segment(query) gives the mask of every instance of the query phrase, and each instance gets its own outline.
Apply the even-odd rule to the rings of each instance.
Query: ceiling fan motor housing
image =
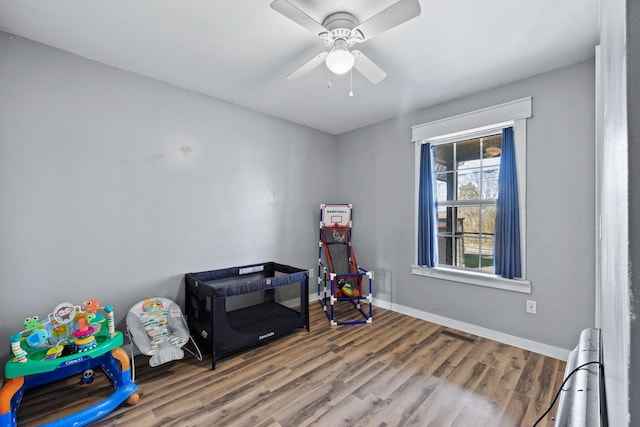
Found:
[[[332,48],[337,40],[345,40],[347,47],[351,47],[356,43],[361,42],[363,39],[362,33],[358,30],[354,31],[352,30],[359,24],[357,19],[351,14],[347,12],[337,12],[327,16],[323,22],[323,27],[329,30],[331,37],[325,37],[325,43],[328,47]]]

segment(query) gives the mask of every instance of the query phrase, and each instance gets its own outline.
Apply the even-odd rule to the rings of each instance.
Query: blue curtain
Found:
[[[498,186],[498,193],[496,217],[494,251],[494,273],[507,278],[517,278],[521,276],[520,232],[518,192],[513,131],[513,127],[503,129],[502,135],[503,137]]]
[[[429,143],[421,145],[420,166],[419,191],[418,222],[418,264],[423,266],[434,267],[438,265],[437,242],[437,229],[436,200],[435,156]]]

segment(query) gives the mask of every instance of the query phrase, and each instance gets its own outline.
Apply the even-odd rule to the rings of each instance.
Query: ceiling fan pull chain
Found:
[[[350,72],[350,87],[349,96],[352,97],[353,97],[353,87],[352,83],[353,69],[351,69]]]
[[[332,72],[327,68],[328,76],[328,83],[327,87],[329,90],[332,86],[331,80],[331,76]]]

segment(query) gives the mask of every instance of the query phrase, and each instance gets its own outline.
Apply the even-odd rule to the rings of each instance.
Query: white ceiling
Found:
[[[0,0],[0,30],[40,42],[106,64],[221,99],[330,133],[337,134],[399,115],[591,58],[599,38],[599,0],[420,0],[422,15],[363,43],[357,47],[387,72],[388,78],[374,86],[354,71],[353,76],[354,97],[349,97],[349,76],[334,78],[331,90],[327,88],[328,71],[323,65],[298,80],[288,80],[284,77],[324,49],[322,40],[270,8],[271,0]],[[396,0],[289,0],[319,22],[335,11],[348,11],[363,21],[392,4]]]

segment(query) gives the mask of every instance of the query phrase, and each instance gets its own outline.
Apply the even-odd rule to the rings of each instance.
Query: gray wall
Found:
[[[593,248],[594,200],[593,61],[573,66],[334,137],[326,134],[112,68],[0,32],[0,301],[6,301],[0,314],[0,342],[6,342],[27,315],[44,315],[59,301],[96,298],[115,306],[118,321],[135,301],[154,294],[182,300],[182,275],[187,272],[269,260],[276,260],[310,268],[316,264],[318,205],[322,202],[354,202],[354,236],[359,263],[376,271],[375,296],[379,299],[562,348],[573,348],[580,329],[593,325],[594,287]],[[533,283],[533,295],[527,295],[413,276],[408,266],[414,261],[414,154],[410,126],[523,97],[533,96],[533,117],[528,122],[528,277]],[[538,300],[536,317],[525,313],[525,299]]]
[[[354,202],[354,240],[359,263],[376,271],[376,297],[400,305],[561,348],[568,349],[575,347],[581,329],[594,325],[594,182],[595,178],[594,155],[594,61],[584,63],[551,72],[351,132],[338,136],[338,200]],[[532,281],[533,293],[529,295],[422,277],[412,276],[409,266],[414,262],[414,146],[411,142],[411,126],[521,98],[528,96],[533,97],[533,117],[527,121],[527,259],[528,278]],[[526,299],[537,300],[537,316],[525,313]]]
[[[118,322],[122,319],[131,305],[142,298],[157,295],[182,300],[183,274],[189,272],[274,260],[306,268],[316,266],[318,206],[335,195],[335,140],[333,136],[106,66],[0,32],[0,302],[0,340],[4,362],[8,351],[9,335],[22,329],[22,320],[29,315],[45,316],[62,300],[77,303],[92,297],[114,306]]]

